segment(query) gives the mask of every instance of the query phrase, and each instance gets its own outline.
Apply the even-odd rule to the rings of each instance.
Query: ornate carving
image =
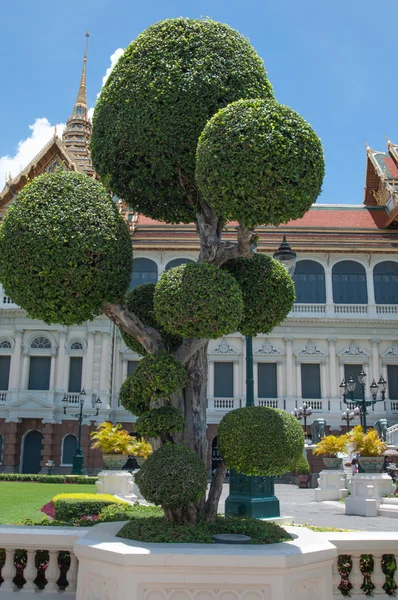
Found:
[[[269,356],[270,355],[279,355],[281,354],[279,350],[272,345],[269,341],[265,341],[262,345],[255,353],[257,355],[265,355]]]
[[[88,600],[113,600],[119,596],[118,591],[119,587],[116,577],[115,579],[96,575],[95,576],[85,572],[82,587],[82,593],[81,598]]]
[[[232,598],[236,600],[270,600],[270,589],[268,585],[257,587],[248,587],[245,589],[235,586],[224,587],[223,585],[199,585],[196,589],[193,584],[186,583],[186,587],[175,586],[166,588],[160,587],[144,588],[142,596],[143,600],[170,600],[176,596],[181,600],[197,600],[205,598],[208,600],[226,600]]]
[[[398,343],[396,342],[394,342],[392,347],[383,354],[383,357],[398,357]]]
[[[229,345],[225,339],[223,339],[220,343],[211,353],[212,354],[237,354],[237,352]]]
[[[319,348],[314,344],[313,344],[312,340],[308,340],[308,341],[307,345],[298,352],[297,356],[323,356],[325,355],[324,351]]]
[[[366,352],[357,345],[355,345],[354,341],[351,341],[350,346],[346,348],[339,354],[341,357],[354,356],[367,357],[368,355]]]
[[[320,578],[318,579],[297,583],[291,587],[291,597],[297,600],[316,600],[320,599],[324,597],[325,582]]]

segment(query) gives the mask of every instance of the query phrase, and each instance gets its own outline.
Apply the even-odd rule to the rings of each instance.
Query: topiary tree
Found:
[[[127,230],[101,184],[82,175],[63,173],[46,176],[28,185],[14,202],[0,230],[0,279],[9,295],[32,315],[50,322],[79,323],[102,312],[136,343],[135,349],[147,354],[141,367],[121,386],[121,403],[139,416],[164,403],[182,410],[185,428],[172,437],[206,461],[207,353],[208,339],[239,329],[251,333],[269,330],[287,315],[292,297],[292,284],[271,261],[253,257],[257,224],[277,225],[302,215],[316,198],[323,178],[323,157],[320,142],[310,127],[293,111],[276,103],[262,61],[246,39],[228,26],[208,20],[176,19],[154,24],[127,48],[101,91],[93,120],[92,155],[95,168],[105,185],[144,215],[169,222],[195,222],[200,240],[199,264],[175,268],[164,275],[155,288],[152,313],[151,292],[133,292],[124,300],[131,267],[131,251]],[[225,466],[222,462],[210,488],[208,499],[192,500],[189,511],[174,512],[171,518],[215,520]],[[227,218],[237,220],[236,241],[223,239],[222,231]],[[257,276],[256,288],[268,301],[250,302],[247,290]],[[180,344],[169,344],[164,331],[183,336]],[[169,376],[166,355],[173,358]],[[181,470],[181,486],[188,480]],[[248,262],[233,262],[242,257]]]
[[[133,313],[144,323],[149,326],[158,330],[166,347],[169,351],[173,351],[177,349],[182,342],[181,337],[170,334],[160,326],[156,318],[154,310],[154,300],[155,284],[143,284],[127,292],[125,296],[125,303],[129,311]],[[127,333],[122,328],[121,334],[126,345],[138,354],[145,356],[147,352],[143,345],[132,336]]]
[[[184,426],[184,418],[180,409],[172,406],[162,406],[164,407],[155,408],[141,415],[134,424],[135,432],[144,437],[158,437],[163,442],[171,441],[171,434],[181,431]]]
[[[217,443],[220,454],[228,467],[247,475],[272,476],[279,476],[294,469],[304,447],[304,437],[303,430],[296,418],[284,411],[267,407],[260,407],[250,406],[232,411],[223,417],[219,425],[217,433]]]
[[[194,504],[203,496],[207,487],[207,471],[203,462],[195,452],[185,446],[177,444],[170,445],[166,444],[157,450],[149,457],[135,477],[141,493],[148,502],[161,506],[171,521],[182,522],[180,521],[196,522],[198,515]]]
[[[295,291],[293,282],[286,269],[275,260],[265,255],[255,254],[251,259],[243,258],[232,259],[224,264],[222,268],[228,270],[238,282],[243,296],[244,306],[242,319],[237,329],[245,336],[260,333],[268,333],[285,318],[292,308],[295,300]]]

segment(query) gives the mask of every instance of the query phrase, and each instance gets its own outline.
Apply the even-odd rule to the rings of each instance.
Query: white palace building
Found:
[[[391,425],[398,423],[398,146],[388,142],[387,152],[375,152],[368,147],[364,204],[360,205],[316,205],[301,219],[280,228],[260,227],[258,251],[271,254],[278,248],[284,232],[298,257],[295,275],[297,300],[288,318],[268,336],[260,335],[253,340],[255,368],[255,402],[290,411],[306,402],[314,409],[311,419],[323,417],[332,431],[345,428],[340,414],[345,408],[340,395],[339,383],[351,375],[356,379],[361,367],[367,374],[366,395],[371,398],[370,383],[383,376],[387,383],[385,399],[369,410],[369,424],[386,417]],[[124,345],[118,329],[104,316],[77,327],[49,326],[30,318],[4,294],[0,283],[0,471],[39,472],[50,458],[58,471],[69,472],[76,446],[77,422],[73,415],[78,411],[79,391],[85,387],[85,412],[94,417],[86,419],[82,439],[86,469],[91,472],[103,467],[100,454],[89,449],[89,433],[98,422],[107,419],[123,423],[130,432],[135,418],[119,405],[118,394],[121,384],[141,358]],[[157,281],[163,271],[183,262],[198,260],[199,244],[194,225],[171,225],[154,221],[126,209],[123,203],[115,199],[130,229],[134,256],[132,286]],[[9,178],[0,196],[0,219],[27,180],[62,165],[65,169],[85,172],[89,176],[95,176],[90,157],[91,124],[86,115],[86,56],[78,97],[62,139],[55,135],[33,161],[14,179]],[[209,459],[216,456],[217,425],[226,411],[245,405],[245,339],[238,333],[209,343],[208,421]],[[224,236],[233,240],[236,224],[226,225]],[[99,416],[95,418],[93,406],[98,397],[102,402]],[[66,393],[70,405],[65,416],[61,402]],[[361,393],[357,384],[355,394]]]

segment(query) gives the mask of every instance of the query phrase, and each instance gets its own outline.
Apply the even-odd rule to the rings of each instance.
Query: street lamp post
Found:
[[[91,416],[98,416],[102,402],[98,396],[93,406],[97,409],[94,415],[83,414],[84,400],[86,393],[83,387],[79,395],[80,412],[71,415],[73,418],[78,419],[78,437],[76,453],[73,458],[71,475],[84,475],[84,456],[81,445],[81,433],[83,420],[88,418]],[[68,397],[65,392],[62,402],[65,416],[67,415]]]
[[[356,405],[362,415],[363,421],[363,430],[365,434],[367,431],[367,423],[366,419],[367,413],[367,407],[374,405],[376,402],[385,400],[385,396],[387,383],[381,375],[378,383],[373,379],[370,389],[371,390],[372,400],[366,400],[366,374],[362,368],[358,376],[359,384],[361,388],[361,399],[354,399],[354,392],[356,387],[356,383],[352,375],[350,375],[347,382],[344,379],[340,385],[340,389],[343,397],[343,401],[346,405],[352,403]],[[380,389],[381,396],[380,401],[377,396]]]
[[[247,516],[257,518],[271,518],[280,517],[279,501],[274,494],[274,478],[265,476],[247,476],[230,469],[230,493],[225,503],[225,514]],[[246,339],[246,407],[255,405],[254,398],[253,350],[253,339],[250,334]],[[285,267],[292,277],[295,269],[296,254],[291,248],[284,235],[283,240],[273,257]]]
[[[342,420],[346,422],[347,427],[347,431],[349,431],[350,427],[350,423],[356,418],[361,415],[361,411],[359,407],[354,407],[356,408],[352,411],[347,410],[341,413],[341,416]],[[362,417],[361,416],[361,421],[362,421]]]
[[[304,437],[306,440],[307,436],[307,418],[311,416],[312,414],[312,408],[309,404],[305,403],[303,403],[302,407],[296,408],[293,410],[291,414],[298,420],[304,419]]]

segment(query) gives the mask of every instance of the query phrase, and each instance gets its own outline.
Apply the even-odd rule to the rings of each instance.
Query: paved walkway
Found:
[[[343,502],[314,502],[314,489],[301,489],[294,485],[282,484],[277,484],[275,487],[275,492],[280,502],[281,516],[289,515],[293,517],[293,521],[297,524],[302,524],[306,523],[314,525],[366,531],[398,531],[398,518],[382,517],[372,517],[350,516],[345,515],[345,506]],[[229,491],[229,484],[224,484],[222,495],[219,508],[220,513],[224,513],[224,503]]]

